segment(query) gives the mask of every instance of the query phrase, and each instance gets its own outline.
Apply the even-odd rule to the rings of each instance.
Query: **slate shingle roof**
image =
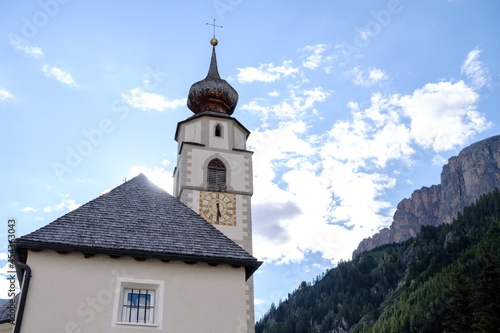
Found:
[[[16,249],[48,249],[60,251],[70,251],[94,254],[101,254],[172,260],[180,260],[246,266],[247,278],[260,266],[260,262],[193,211],[177,199],[155,185],[141,173],[140,175],[59,218],[45,226],[31,233],[16,239]]]

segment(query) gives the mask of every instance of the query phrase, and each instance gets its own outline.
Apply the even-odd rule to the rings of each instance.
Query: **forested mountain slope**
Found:
[[[464,209],[452,223],[438,226],[424,226],[416,237],[401,243],[388,244],[356,255],[352,261],[339,263],[337,267],[326,272],[312,283],[303,282],[289,297],[277,306],[273,305],[269,311],[256,325],[256,333],[327,332],[443,332],[446,325],[447,331],[466,332],[486,332],[495,331],[500,325],[496,311],[499,307],[500,283],[500,273],[498,264],[500,257],[500,192],[496,189],[483,196],[475,203]],[[470,318],[462,323],[463,318]]]

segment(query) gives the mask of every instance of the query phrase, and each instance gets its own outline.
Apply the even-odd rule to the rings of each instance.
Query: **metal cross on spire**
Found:
[[[212,24],[208,23],[205,24],[208,25],[209,25],[213,26],[213,38],[215,38],[215,28],[218,27],[222,28],[224,27],[220,25],[216,25],[215,23],[215,19],[213,19],[214,22]]]
[[[210,25],[213,26],[213,37],[211,41],[210,42],[214,47],[218,44],[218,40],[215,37],[215,28],[218,27],[223,28],[223,26],[221,25],[216,25],[215,23],[215,19],[213,19],[214,22],[210,24],[211,23],[206,23],[206,25]]]

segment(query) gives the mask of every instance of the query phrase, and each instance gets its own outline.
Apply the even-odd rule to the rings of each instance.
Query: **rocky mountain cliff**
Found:
[[[413,192],[411,198],[402,200],[398,205],[390,228],[384,228],[371,237],[364,239],[358,246],[353,255],[370,250],[376,247],[394,242],[398,243],[413,237],[419,232],[422,225],[438,225],[442,223],[450,223],[462,209],[476,201],[480,195],[487,193],[496,188],[500,188],[500,134],[475,143],[463,149],[458,156],[450,158],[441,173],[441,184],[422,188]]]

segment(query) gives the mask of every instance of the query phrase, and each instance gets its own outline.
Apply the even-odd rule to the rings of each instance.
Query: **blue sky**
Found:
[[[233,116],[253,132],[247,144],[254,152],[254,194],[253,199],[254,255],[266,261],[255,276],[256,317],[260,317],[273,302],[277,303],[304,280],[308,281],[341,260],[348,260],[360,241],[390,224],[397,203],[417,189],[439,183],[442,164],[470,143],[498,134],[500,53],[498,36],[500,7],[499,1],[436,0],[344,1],[291,2],[250,0],[180,1],[112,1],[42,0],[38,1],[3,1],[0,5],[0,212],[5,225],[0,230],[0,266],[6,263],[7,219],[16,218],[18,236],[31,232],[141,172],[171,192],[172,174],[176,159],[175,125],[191,115],[184,102],[191,84],[205,77],[210,59],[212,30],[204,23],[215,21],[224,27],[216,30],[219,73],[239,92],[240,100]]]

